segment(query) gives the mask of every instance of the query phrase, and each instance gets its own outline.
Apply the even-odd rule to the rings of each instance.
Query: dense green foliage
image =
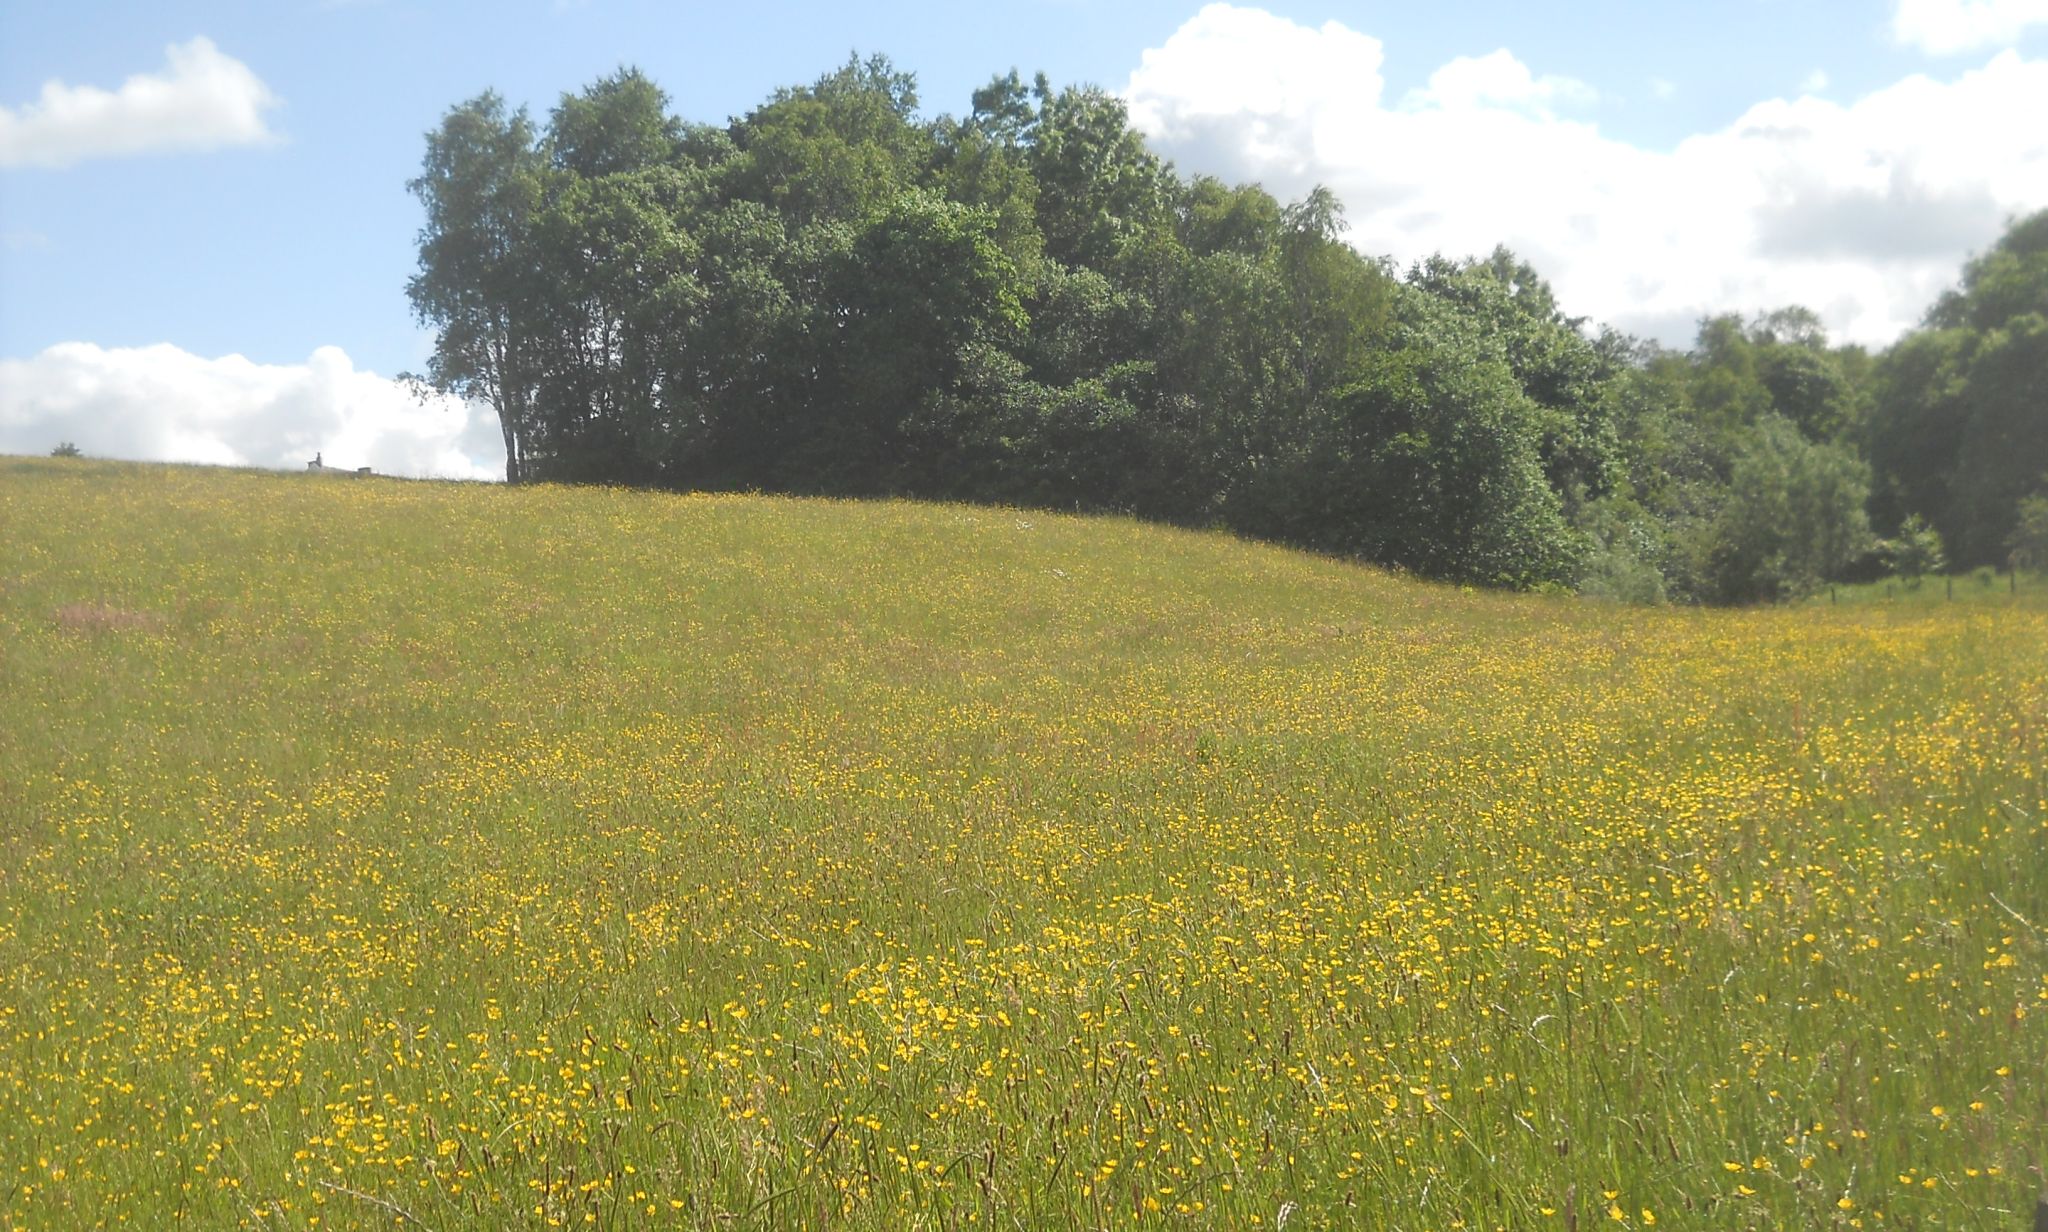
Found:
[[[1706,319],[1690,353],[1665,352],[1566,316],[1540,275],[1503,248],[1478,261],[1432,257],[1402,274],[1345,244],[1342,204],[1324,188],[1288,205],[1259,188],[1179,175],[1149,150],[1115,95],[1004,75],[975,93],[966,117],[921,118],[914,79],[881,58],[854,61],[721,127],[684,123],[646,77],[627,69],[562,99],[541,126],[489,94],[456,107],[428,138],[415,310],[440,333],[427,382],[492,404],[504,428],[508,478],[864,496],[907,495],[1108,511],[1239,531],[1454,579],[1513,586],[1561,585],[1624,599],[1741,602],[1787,597],[1881,561],[1874,535],[1921,515],[1964,566],[2002,559],[2022,501],[2048,471],[2042,383],[2048,363],[2048,213],[2018,224],[1931,313],[1930,326],[1881,357],[1831,345],[1808,310]]]
[[[1946,552],[1940,536],[1919,514],[1906,517],[1896,537],[1881,542],[1880,549],[1893,573],[1915,588],[1926,575],[1941,572],[1947,564]]]
[[[1869,449],[1879,481],[1876,515],[1890,521],[1918,512],[1934,525],[1960,564],[2004,563],[2026,498],[2048,491],[2048,210],[2014,224],[1992,250],[1967,263],[1958,289],[1943,297],[1929,314],[1927,329],[1902,341],[1880,364],[1876,382],[1877,410],[1869,425]]]

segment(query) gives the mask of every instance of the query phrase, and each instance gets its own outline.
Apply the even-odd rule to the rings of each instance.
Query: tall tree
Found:
[[[970,361],[970,348],[1012,346],[1026,325],[1021,274],[997,241],[995,216],[990,211],[947,201],[927,191],[906,192],[867,225],[837,257],[828,285],[831,334],[820,357],[825,369],[816,431],[803,451],[816,485],[829,490],[855,492],[894,491],[906,473],[917,472],[917,459],[906,456],[906,423],[925,401],[955,392]]]
[[[637,69],[626,68],[597,81],[577,94],[564,94],[549,118],[547,141],[555,165],[578,176],[591,179],[676,164],[684,159],[684,124],[670,113],[668,95]]]
[[[1972,566],[2001,561],[2017,504],[2048,465],[2048,209],[2012,224],[1994,248],[1966,263],[1959,284],[1928,313],[1928,329],[1902,340],[1878,363],[1875,395],[1864,434],[1877,477],[1874,511],[1884,525],[1918,512],[1936,526],[1959,565]]]
[[[1948,525],[1942,529],[1961,564],[1977,565],[1997,563],[2016,521],[2018,505],[2048,471],[2048,316],[2028,311],[1983,334],[1963,374],[1963,395],[1970,412],[1957,451]]]
[[[732,137],[742,156],[727,170],[726,186],[731,195],[770,204],[797,227],[858,219],[885,208],[899,189],[918,183],[933,159],[933,134],[914,122],[917,98],[914,76],[897,70],[885,56],[855,59],[807,87],[784,89],[733,127]]]
[[[1030,163],[1038,185],[1038,220],[1048,256],[1066,265],[1109,271],[1133,245],[1142,245],[1150,231],[1171,227],[1174,186],[1172,174],[1131,126],[1124,101],[1098,88],[1066,88],[1055,95],[1040,87],[1040,115],[1029,136]]]
[[[1604,389],[1616,371],[1609,357],[1580,332],[1581,321],[1564,316],[1550,287],[1527,263],[1502,246],[1485,259],[1454,263],[1438,255],[1417,264],[1408,281],[1468,315],[1484,332],[1497,339],[1523,393],[1545,412],[1542,456],[1551,485],[1571,502],[1605,494],[1615,483],[1620,455]]]
[[[407,184],[426,208],[426,222],[418,237],[420,271],[407,281],[407,295],[418,319],[438,331],[425,380],[437,390],[486,402],[498,416],[505,445],[507,480],[516,483],[527,477],[530,447],[536,434],[534,356],[531,310],[537,275],[531,249],[532,226],[543,195],[544,164],[526,111],[508,112],[496,93],[486,93],[452,109],[428,136],[421,174]]]
[[[1289,443],[1280,463],[1280,483],[1296,493],[1264,532],[1326,550],[1344,551],[1437,576],[1513,587],[1570,581],[1585,543],[1566,520],[1561,499],[1545,478],[1542,455],[1545,413],[1522,390],[1498,338],[1440,296],[1404,286],[1396,298],[1395,323],[1384,349],[1376,350]]]
[[[584,177],[560,183],[535,227],[535,252],[550,276],[534,297],[541,370],[537,420],[549,446],[546,478],[658,483],[702,433],[702,389],[689,379],[687,368],[707,296],[696,274],[699,252],[696,238],[679,223],[697,190],[686,173],[670,165]]]
[[[1775,601],[1805,593],[1840,571],[1872,546],[1866,513],[1869,481],[1867,467],[1843,446],[1809,441],[1790,421],[1773,413],[1752,428],[1734,460],[1728,492],[1705,549],[1717,600],[1728,602]]]
[[[1982,330],[1996,329],[2027,313],[2048,316],[2048,208],[2012,222],[1993,248],[1965,263],[1958,287],[1944,294],[1929,312],[1928,324],[1937,328],[1967,327]]]

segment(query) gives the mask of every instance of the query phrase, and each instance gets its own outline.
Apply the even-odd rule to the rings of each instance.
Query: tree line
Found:
[[[2048,211],[2015,223],[1930,312],[1926,325],[1881,354],[1833,344],[1804,308],[1705,319],[1690,351],[1666,350],[1566,315],[1539,274],[1504,248],[1478,259],[1429,258],[1402,272],[1345,244],[1343,205],[1324,188],[1285,204],[1259,187],[1181,175],[1150,151],[1114,94],[1005,75],[975,92],[965,117],[920,118],[914,78],[878,56],[849,63],[722,126],[684,122],[645,75],[625,69],[562,98],[541,124],[489,93],[453,108],[431,134],[414,191],[427,211],[409,300],[438,337],[424,383],[492,406],[503,430],[508,480],[970,500],[1105,511],[1230,530],[1488,586],[1572,588],[1637,601],[1745,602],[1786,598],[1894,555],[1945,551],[1962,566],[1998,563],[2024,547],[2048,473]]]

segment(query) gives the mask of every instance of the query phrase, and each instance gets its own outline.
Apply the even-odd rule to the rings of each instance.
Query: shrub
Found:
[[[1883,543],[1883,552],[1894,575],[1904,579],[1909,588],[1917,588],[1925,575],[1939,572],[1946,566],[1946,555],[1940,535],[1918,513],[1907,517],[1896,537]]]

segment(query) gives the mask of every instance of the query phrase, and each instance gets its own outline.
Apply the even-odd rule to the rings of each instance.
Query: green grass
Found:
[[[1828,604],[1773,611],[1654,611],[1444,588],[1215,535],[985,508],[413,483],[80,462],[0,459],[0,1227],[971,1228],[2025,1227],[2048,1155],[2048,610],[2039,600]]]
[[[2048,575],[2024,570],[2016,575],[1986,568],[1949,575],[1936,575],[1913,579],[1892,578],[1863,583],[1828,586],[1805,600],[1808,606],[1880,603],[1911,605],[1958,603],[2000,606],[2020,605],[2036,608],[2048,607]]]

